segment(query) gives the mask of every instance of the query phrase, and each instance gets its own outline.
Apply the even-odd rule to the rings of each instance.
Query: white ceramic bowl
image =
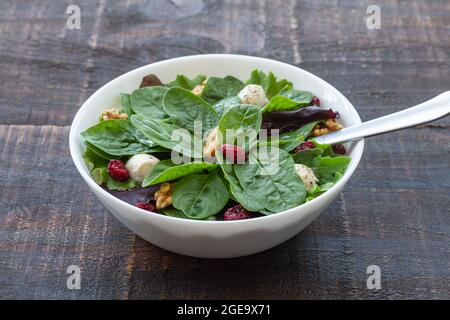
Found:
[[[320,97],[323,107],[332,107],[340,113],[343,124],[348,126],[360,123],[360,117],[350,102],[336,89],[325,81],[310,73],[294,66],[272,60],[255,57],[235,55],[222,55],[200,55],[183,57],[154,63],[131,71],[111,81],[99,89],[83,104],[73,120],[70,132],[70,153],[77,168],[87,185],[110,212],[133,232],[155,245],[170,251],[191,256],[209,258],[226,258],[250,255],[273,247],[291,238],[311,223],[332,201],[339,193],[352,175],[362,157],[364,142],[360,141],[349,146],[352,159],[342,179],[332,188],[317,198],[298,207],[268,216],[240,221],[198,221],[174,218],[141,210],[116,198],[105,191],[92,180],[82,157],[83,145],[80,133],[98,122],[99,114],[105,109],[115,105],[119,106],[119,92],[130,93],[137,88],[144,76],[153,73],[159,76],[163,82],[172,81],[178,73],[193,76],[200,74],[222,77],[228,75],[232,75],[242,80],[246,80],[253,69],[257,68],[265,72],[272,71],[276,76],[290,80],[297,89],[309,90]]]

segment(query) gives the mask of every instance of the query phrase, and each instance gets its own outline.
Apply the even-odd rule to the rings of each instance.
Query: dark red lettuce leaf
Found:
[[[337,112],[335,112],[331,109],[326,109],[320,108],[316,106],[310,106],[308,107],[304,107],[298,110],[292,111],[278,111],[270,112],[263,114],[262,128],[270,130],[273,129],[279,129],[280,133],[291,131],[296,129],[300,127],[309,122],[330,119],[334,119],[339,116]]]

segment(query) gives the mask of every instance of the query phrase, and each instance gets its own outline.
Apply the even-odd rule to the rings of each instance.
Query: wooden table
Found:
[[[272,58],[299,66],[320,76],[340,89],[357,108],[365,121],[424,101],[450,88],[450,4],[449,0],[429,1],[376,1],[381,10],[381,29],[369,30],[366,25],[368,1],[203,1],[199,0],[145,1],[60,1],[40,0],[31,2],[3,0],[0,6],[0,298],[102,299],[241,298],[371,299],[450,298],[450,117],[427,125],[373,138],[367,141],[364,157],[357,171],[343,192],[319,218],[300,234],[278,247],[254,256],[227,260],[205,260],[185,257],[159,249],[131,233],[104,208],[87,188],[71,161],[68,148],[68,133],[71,121],[80,105],[99,87],[121,74],[140,66],[167,58],[204,53],[238,53]],[[66,29],[66,7],[75,2],[81,7],[81,30]],[[381,269],[381,290],[367,290],[368,265],[378,265]],[[69,265],[81,267],[81,290],[69,290],[66,286]]]

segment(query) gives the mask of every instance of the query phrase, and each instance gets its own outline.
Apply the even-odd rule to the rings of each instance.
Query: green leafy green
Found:
[[[309,91],[305,91],[295,90],[291,89],[291,90],[284,91],[277,95],[273,97],[267,105],[263,108],[263,112],[280,111],[287,111],[296,110],[302,107],[310,105],[313,98],[313,94]]]
[[[322,156],[327,157],[327,156],[332,157],[334,157],[339,156],[333,151],[332,146],[333,145],[327,144],[320,144],[313,140],[312,141],[315,145],[315,147],[323,150],[322,155]]]
[[[309,201],[317,197],[323,193],[331,189],[336,183],[338,181],[342,178],[343,174],[339,172],[335,172],[333,175],[333,181],[327,182],[319,185],[315,184],[311,191],[307,193],[307,201]]]
[[[250,159],[248,164],[233,165],[235,173],[239,181],[240,186],[257,202],[261,204],[265,210],[274,213],[289,209],[304,203],[306,194],[305,186],[302,181],[295,172],[294,162],[290,154],[279,149],[273,147],[267,152],[259,152]]]
[[[298,152],[292,155],[294,162],[300,164],[307,165],[305,166],[311,167],[315,158],[322,155],[323,151],[323,149],[318,148],[315,148],[311,149],[306,149]]]
[[[229,192],[216,171],[208,174],[193,174],[183,177],[175,186],[172,194],[173,202],[173,206],[178,209],[183,211],[185,215],[193,219],[205,219],[216,214],[225,206],[229,199]]]
[[[114,180],[113,178],[108,175],[106,182],[106,187],[111,190],[122,191],[138,187],[139,183],[131,178],[126,181],[123,182]]]
[[[145,178],[142,184],[143,188],[152,185],[169,181],[172,181],[193,173],[201,173],[205,171],[209,172],[217,168],[217,164],[199,161],[177,165],[173,164],[172,160],[163,160],[158,163],[149,173]]]
[[[164,215],[177,218],[190,219],[189,217],[185,215],[182,211],[177,209],[172,206],[158,210]]]
[[[83,157],[88,167],[91,176],[94,181],[99,185],[106,185],[107,189],[121,191],[126,190],[137,187],[138,183],[134,180],[130,179],[124,182],[120,182],[113,179],[109,174],[107,170],[108,160],[98,155],[94,152],[88,147],[84,153]]]
[[[202,141],[201,139],[190,134],[188,131],[177,126],[163,121],[159,119],[151,119],[142,115],[135,114],[131,116],[131,121],[133,124],[142,134],[150,139],[160,146],[169,149],[173,150],[187,156],[195,158],[201,158],[202,154]]]
[[[247,146],[255,140],[257,135],[260,130],[262,119],[261,107],[254,105],[241,104],[230,108],[221,118],[219,124],[219,144],[227,143],[243,147]]]
[[[279,147],[285,151],[289,152],[295,149],[299,145],[306,140],[310,133],[319,121],[315,121],[306,124],[299,128],[295,130],[288,132],[280,134],[278,142],[279,143]]]
[[[139,134],[136,129],[129,120],[105,120],[81,133],[82,137],[90,144],[99,149],[104,153],[108,155],[119,157],[133,155],[140,153],[149,153],[154,152],[153,146],[157,145],[147,139],[145,144],[141,142],[143,141],[139,139]]]
[[[108,180],[112,178],[108,174],[106,166],[102,166],[104,167],[98,167],[93,169],[90,174],[94,181],[99,185],[105,184]]]
[[[194,125],[196,121],[200,122],[202,126],[202,130],[205,132],[217,126],[219,119],[217,113],[214,108],[201,98],[189,91],[178,87],[175,87],[168,90],[163,99],[163,106],[166,113],[170,116],[173,123],[194,133]]]
[[[312,162],[311,168],[314,172],[320,183],[323,184],[329,182],[334,182],[336,173],[343,173],[347,167],[351,160],[351,158],[346,156],[337,156],[333,158],[331,157],[320,157],[315,158]]]
[[[243,89],[244,83],[238,79],[232,76],[228,76],[224,78],[212,77],[208,78],[206,85],[202,93],[202,98],[211,103],[215,103],[223,99],[234,96],[237,96],[239,92]]]
[[[264,206],[257,201],[259,200],[253,197],[251,192],[248,192],[242,188],[236,175],[234,171],[234,165],[225,163],[223,160],[218,160],[224,174],[225,179],[228,181],[228,186],[233,199],[243,206],[247,211],[257,212],[263,210]]]
[[[102,166],[106,166],[107,162],[107,158],[100,156],[87,146],[86,145],[86,149],[83,155],[83,158],[87,166],[89,171],[91,171],[95,168],[101,167]]]
[[[292,83],[287,80],[283,79],[278,81],[274,74],[271,71],[267,74],[259,70],[252,71],[250,79],[245,84],[256,84],[262,86],[264,89],[269,100],[270,99],[277,95],[282,91],[292,89],[293,87]]]
[[[241,103],[241,99],[237,96],[233,96],[222,99],[213,105],[213,106],[217,113],[219,117],[219,118],[229,109],[234,106],[240,105]]]
[[[131,106],[134,113],[139,114],[145,115],[152,118],[156,118],[163,119],[168,117],[162,106],[163,97],[168,90],[168,88],[160,86],[152,86],[148,87],[144,87],[136,90],[131,94],[130,101]]]
[[[306,194],[309,196],[316,196],[320,194],[321,192],[321,188],[318,184],[314,184],[313,188]]]
[[[322,193],[329,190],[330,189],[334,186],[335,182],[329,182],[322,184],[319,188],[321,193]]]
[[[88,149],[93,153],[94,153],[98,156],[104,159],[110,160],[112,159],[116,159],[119,157],[111,155],[110,155],[104,152],[87,141],[84,142],[87,148]]]
[[[205,81],[207,77],[204,75],[199,75],[192,79],[189,79],[187,76],[183,75],[177,75],[176,79],[173,81],[167,84],[168,87],[179,87],[183,88],[187,90],[192,90],[195,86],[200,85]]]
[[[121,100],[121,104],[122,112],[128,114],[130,117],[133,113],[131,105],[131,95],[126,93],[121,93],[120,96]]]

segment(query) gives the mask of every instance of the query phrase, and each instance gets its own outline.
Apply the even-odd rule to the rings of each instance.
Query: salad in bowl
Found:
[[[150,214],[202,221],[222,221],[242,220],[272,215],[303,205],[331,189],[342,177],[351,160],[343,144],[330,145],[317,143],[314,138],[343,128],[337,110],[321,107],[321,97],[315,93],[295,86],[290,80],[279,77],[274,73],[254,69],[244,80],[230,75],[220,77],[201,74],[193,77],[180,74],[170,81],[162,82],[158,74],[146,74],[138,87],[128,93],[120,92],[120,105],[105,107],[98,115],[98,122],[80,132],[84,147],[83,158],[92,180],[110,194]]]

